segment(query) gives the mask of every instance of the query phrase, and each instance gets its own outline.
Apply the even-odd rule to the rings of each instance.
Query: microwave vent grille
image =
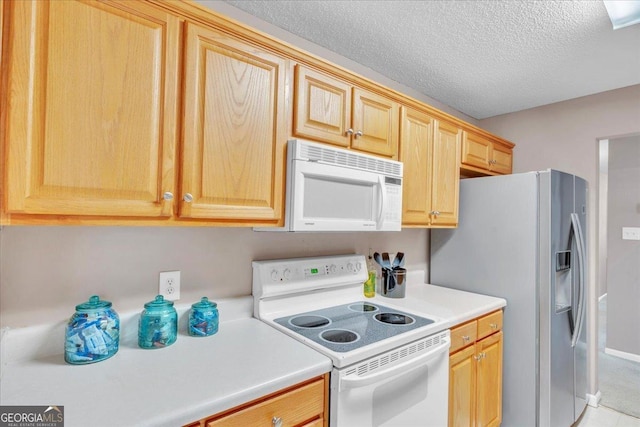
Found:
[[[399,163],[360,154],[343,150],[304,144],[301,147],[300,153],[301,157],[309,160],[346,167],[374,172],[386,175],[402,176],[402,165]]]

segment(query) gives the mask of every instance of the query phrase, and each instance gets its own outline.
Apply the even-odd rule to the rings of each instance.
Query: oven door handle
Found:
[[[366,386],[389,378],[398,375],[403,375],[421,367],[439,356],[443,353],[447,352],[450,346],[450,340],[447,338],[442,340],[442,344],[439,345],[423,355],[393,366],[385,370],[380,371],[373,374],[361,377],[355,376],[352,378],[342,378],[340,382],[340,389],[357,388]]]

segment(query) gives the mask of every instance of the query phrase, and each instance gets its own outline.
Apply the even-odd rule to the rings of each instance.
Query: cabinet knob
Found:
[[[352,128],[350,128],[346,130],[346,134],[350,136],[351,134],[352,136],[354,132]]]
[[[435,216],[441,215],[440,214],[440,212],[436,210],[434,211],[432,211],[431,214]]]
[[[282,419],[279,417],[273,417],[272,420],[272,425],[275,427],[281,427],[282,425]]]
[[[355,138],[363,136],[363,132],[360,130],[359,130],[355,132]]]
[[[188,203],[191,203],[193,200],[193,196],[189,193],[185,193],[183,197],[183,200]]]
[[[174,196],[173,195],[171,192],[165,192],[163,195],[163,199],[168,201],[172,200]]]

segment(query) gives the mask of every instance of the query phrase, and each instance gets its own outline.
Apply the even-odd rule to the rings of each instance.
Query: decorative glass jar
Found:
[[[65,362],[72,364],[86,364],[98,362],[111,357],[117,352],[119,347],[120,321],[118,314],[111,308],[112,302],[100,300],[99,296],[91,296],[88,302],[80,304],[75,307],[76,311],[70,319],[66,327],[65,348]]]
[[[157,295],[154,300],[144,304],[144,309],[140,316],[138,335],[138,343],[141,348],[148,349],[154,349],[166,347],[174,343],[177,338],[177,314],[172,301],[164,300],[163,296]]]
[[[207,297],[202,297],[200,301],[192,305],[189,317],[189,324],[188,333],[192,336],[210,336],[218,332],[219,316],[216,302],[210,302]]]

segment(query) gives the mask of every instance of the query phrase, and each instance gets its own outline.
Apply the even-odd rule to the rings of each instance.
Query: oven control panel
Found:
[[[351,277],[366,268],[363,261],[355,260],[348,260],[344,262],[339,261],[326,263],[320,262],[312,262],[295,265],[298,263],[286,263],[272,266],[269,274],[271,281],[301,281],[324,277],[335,277],[344,276]]]
[[[254,295],[268,295],[274,292],[279,294],[285,292],[293,292],[312,287],[316,289],[320,287],[333,287],[355,282],[364,282],[367,278],[366,263],[364,255],[344,255],[340,256],[303,258],[263,261],[253,261],[253,281]]]

